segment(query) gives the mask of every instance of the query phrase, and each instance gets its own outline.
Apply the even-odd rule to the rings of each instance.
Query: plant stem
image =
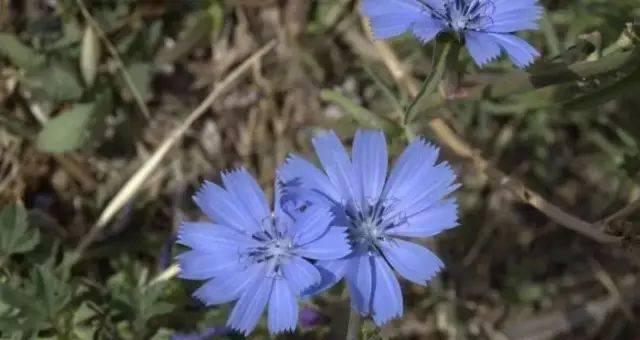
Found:
[[[350,310],[349,321],[346,335],[345,336],[345,340],[358,340],[361,332],[361,327],[362,319],[359,313],[355,309],[351,308]]]
[[[424,82],[416,96],[406,110],[405,117],[405,126],[414,120],[417,113],[416,107],[422,98],[426,97],[433,93],[437,89],[439,84],[443,78],[448,64],[451,58],[457,58],[457,53],[450,53],[454,50],[459,50],[454,47],[455,42],[447,41],[444,46],[441,53],[437,56],[435,66],[431,73]]]

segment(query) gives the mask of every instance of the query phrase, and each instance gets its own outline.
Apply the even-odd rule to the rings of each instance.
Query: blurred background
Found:
[[[290,151],[310,155],[310,138],[321,129],[335,129],[348,145],[357,127],[384,128],[394,155],[407,143],[400,113],[433,67],[434,44],[422,46],[410,36],[382,43],[372,41],[356,0],[0,0],[0,339],[242,339],[224,329],[228,307],[205,308],[189,297],[197,284],[173,279],[174,233],[181,221],[202,218],[190,198],[203,179],[219,181],[218,172],[243,165],[258,177],[263,188],[271,194],[275,170]],[[544,55],[527,73],[515,70],[505,58],[479,70],[463,50],[454,88],[442,90],[443,95],[423,105],[410,131],[443,145],[442,158],[449,160],[460,175],[460,225],[430,242],[447,266],[444,272],[426,288],[403,282],[406,314],[380,330],[365,322],[362,339],[640,339],[640,214],[634,210],[639,206],[640,80],[639,0],[543,0],[546,12],[539,30],[522,35]],[[347,317],[341,286],[324,296],[303,303],[300,329],[282,339],[337,339]],[[591,237],[570,228],[576,225],[596,232]],[[251,337],[269,338],[263,324]],[[579,220],[554,215],[556,207]],[[536,197],[544,197],[553,207],[542,206]]]

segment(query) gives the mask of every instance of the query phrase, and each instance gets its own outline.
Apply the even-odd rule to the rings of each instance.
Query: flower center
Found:
[[[260,242],[259,246],[253,247],[248,250],[248,257],[254,262],[258,263],[266,261],[270,261],[276,268],[280,264],[283,258],[289,255],[293,247],[293,241],[283,230],[287,228],[284,226],[278,225],[278,221],[274,218],[269,218],[262,223],[262,230],[252,235],[253,239]]]
[[[480,28],[491,21],[491,16],[495,10],[491,0],[449,0],[444,3],[444,8],[442,12],[434,11],[433,15],[437,18],[445,21],[448,25],[450,29],[456,32],[461,32],[465,30],[472,30]]]
[[[372,204],[367,204],[363,207],[359,209],[348,209],[346,214],[350,223],[349,234],[351,241],[358,245],[363,246],[370,250],[376,250],[378,243],[386,239],[386,230],[402,223],[403,219],[393,213],[392,204],[393,200],[378,201]]]

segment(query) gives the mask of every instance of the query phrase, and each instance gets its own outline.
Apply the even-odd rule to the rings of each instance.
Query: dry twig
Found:
[[[251,69],[251,66],[273,49],[276,44],[274,40],[265,45],[232,71],[227,77],[218,84],[208,96],[202,101],[200,105],[189,114],[182,124],[177,127],[167,136],[163,142],[144,163],[122,187],[105,208],[98,219],[89,232],[81,241],[76,250],[76,254],[79,258],[89,246],[96,238],[100,232],[111,220],[118,211],[135,195],[171,149],[181,138],[194,122],[206,112],[209,108],[232,84],[237,79]]]

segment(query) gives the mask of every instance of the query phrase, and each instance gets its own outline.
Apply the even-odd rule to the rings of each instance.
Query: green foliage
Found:
[[[80,98],[84,91],[77,70],[70,63],[62,61],[52,61],[47,67],[36,71],[28,75],[26,81],[28,86],[34,90],[39,92],[48,99],[55,101],[62,101],[75,100]]]
[[[63,152],[75,150],[82,145],[88,136],[88,127],[94,111],[94,105],[90,103],[88,104],[76,104],[71,108],[61,113],[55,118],[48,122],[38,136],[37,144],[40,149],[51,152]]]
[[[54,331],[60,335],[68,335],[71,331],[70,325],[72,313],[67,310],[74,294],[74,288],[69,282],[69,273],[49,265],[38,265],[31,269],[29,277],[22,279],[11,279],[7,282],[0,283],[0,299],[5,305],[5,311],[0,316],[0,330],[9,334],[20,333],[25,338],[35,338],[40,331]]]
[[[118,324],[119,330],[125,334],[129,334],[133,338],[140,338],[152,335],[156,332],[147,324],[155,317],[169,313],[174,309],[174,305],[164,300],[164,295],[167,288],[165,282],[155,283],[150,283],[148,280],[149,273],[147,268],[137,263],[126,263],[120,272],[110,278],[107,285],[112,295],[112,299],[111,304],[116,315],[116,319],[124,320]]]
[[[35,70],[44,65],[45,57],[20,41],[15,35],[7,33],[0,33],[0,54],[10,60],[15,65],[27,71]]]
[[[5,206],[0,212],[0,267],[3,260],[14,254],[19,254],[31,251],[36,247],[40,240],[39,232],[35,229],[30,229],[28,225],[27,212],[21,203],[15,203]]]
[[[151,64],[147,63],[134,63],[127,66],[126,69],[130,76],[134,86],[142,98],[142,99],[146,101],[150,99],[152,94],[150,86],[151,84],[153,68]],[[122,86],[125,86],[124,81]]]
[[[97,97],[95,101],[88,103],[78,103],[74,105],[46,123],[38,135],[37,140],[37,144],[38,148],[44,151],[56,153],[66,152],[75,150],[83,146],[87,142],[90,137],[96,122],[101,120],[106,115],[110,113],[112,105],[110,94],[103,94]]]

